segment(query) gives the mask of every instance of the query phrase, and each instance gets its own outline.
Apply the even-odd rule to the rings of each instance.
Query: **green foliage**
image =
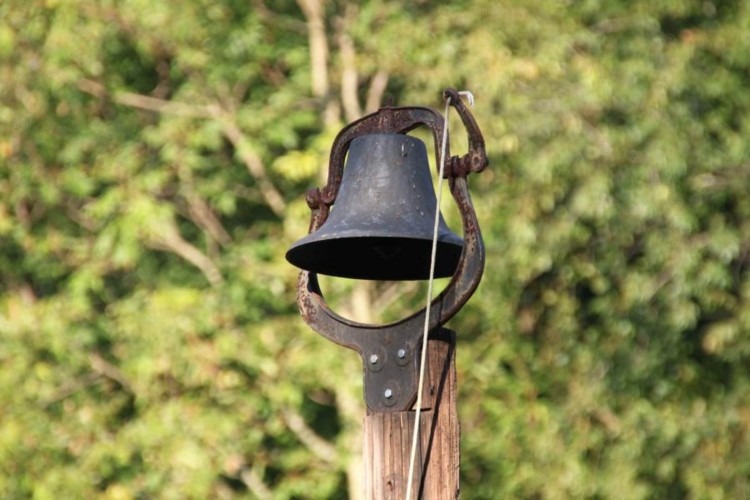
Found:
[[[283,260],[286,247],[307,231],[306,189],[320,185],[331,143],[342,124],[380,101],[379,85],[400,104],[440,105],[438,94],[446,86],[471,89],[477,97],[476,115],[487,139],[492,166],[469,181],[489,252],[483,285],[451,326],[459,332],[459,407],[462,425],[462,494],[468,498],[745,498],[750,490],[750,273],[750,9],[746,2],[460,1],[445,5],[369,1],[357,6],[335,1],[7,1],[0,4],[0,491],[4,498],[343,498],[356,495],[351,465],[358,454],[363,408],[358,357],[316,336],[300,321],[295,304],[296,271]],[[322,284],[343,314],[370,321],[389,321],[421,306],[423,285],[354,284],[333,279]],[[453,151],[466,149],[460,123],[453,118]],[[314,34],[321,32],[328,51],[321,70]],[[353,89],[344,82],[354,69],[359,80]]]

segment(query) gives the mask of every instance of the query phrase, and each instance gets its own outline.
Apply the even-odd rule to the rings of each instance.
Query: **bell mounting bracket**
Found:
[[[304,269],[300,274],[298,284],[298,303],[302,317],[308,325],[325,338],[359,353],[363,361],[365,401],[370,412],[392,412],[410,410],[416,400],[422,331],[425,323],[426,307],[404,319],[385,325],[372,325],[360,323],[339,316],[329,308],[321,291],[316,274]],[[454,275],[448,285],[431,303],[428,329],[434,331],[451,319],[469,299],[479,284],[484,269],[485,253],[483,240],[468,189],[467,173],[482,171],[488,164],[483,138],[475,120],[454,89],[446,89],[444,96],[457,111],[465,126],[469,137],[469,152],[461,157],[450,157],[446,144],[445,177],[449,179],[450,191],[459,209],[463,227],[464,247]],[[328,182],[324,188],[307,191],[307,202],[312,211],[309,233],[314,232],[324,223],[335,200],[341,181],[346,154],[353,139],[363,135],[382,133],[398,133],[405,134],[419,126],[427,126],[432,132],[435,141],[436,163],[438,169],[445,120],[437,111],[424,107],[384,107],[378,111],[351,123],[338,134],[333,144],[329,162]]]

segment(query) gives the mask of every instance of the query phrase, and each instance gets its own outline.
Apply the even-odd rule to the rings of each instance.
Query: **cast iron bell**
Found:
[[[320,228],[295,243],[286,254],[287,260],[294,265],[310,272],[347,278],[382,280],[407,280],[428,279],[433,235],[436,199],[430,175],[425,145],[421,140],[399,133],[361,135],[351,141],[339,191],[329,216]],[[439,222],[435,277],[446,277],[454,274],[463,249],[463,240],[448,228],[441,214]]]

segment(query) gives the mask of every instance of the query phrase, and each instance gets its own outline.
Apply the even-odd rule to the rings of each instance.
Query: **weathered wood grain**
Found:
[[[446,329],[442,329],[430,335],[427,357],[429,375],[426,379],[423,395],[419,440],[413,485],[413,497],[428,500],[457,499],[459,491],[459,425],[456,407],[455,333]],[[410,450],[416,411],[413,410],[391,413],[375,413],[366,415],[364,426],[364,453],[366,498],[373,500],[393,499],[404,500],[406,492]]]

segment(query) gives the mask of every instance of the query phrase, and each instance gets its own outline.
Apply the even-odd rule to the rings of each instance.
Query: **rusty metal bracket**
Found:
[[[473,116],[463,102],[458,91],[452,88],[448,88],[443,93],[444,99],[449,99],[450,106],[454,107],[459,115],[467,131],[469,144],[469,152],[461,157],[453,156],[447,162],[444,174],[444,178],[460,177],[465,177],[470,173],[477,173],[483,171],[489,164],[485,148],[485,142],[480,129]],[[448,152],[445,156],[449,156]]]
[[[298,302],[302,317],[315,331],[335,343],[354,350],[360,354],[363,364],[366,405],[371,412],[391,412],[409,410],[416,399],[422,330],[426,314],[425,308],[400,321],[385,325],[371,325],[355,322],[339,316],[328,307],[319,286],[316,273],[301,271],[298,284]],[[327,218],[330,206],[334,203],[343,172],[343,162],[350,143],[357,136],[375,133],[405,133],[423,124],[432,129],[437,159],[442,145],[443,119],[435,110],[419,107],[384,108],[349,125],[341,131],[334,142],[330,157],[328,183],[322,190],[308,191],[307,201],[312,210],[310,232],[317,230]],[[464,248],[456,270],[448,286],[431,303],[431,311],[428,325],[431,331],[446,323],[466,303],[478,286],[483,272],[485,257],[484,244],[468,189],[465,175],[450,176],[450,190],[461,215],[464,237]],[[475,121],[464,106],[459,113],[470,131],[470,155],[484,155],[476,164],[487,165],[484,142]],[[463,106],[457,94],[451,104]],[[473,124],[475,131],[468,124]]]

